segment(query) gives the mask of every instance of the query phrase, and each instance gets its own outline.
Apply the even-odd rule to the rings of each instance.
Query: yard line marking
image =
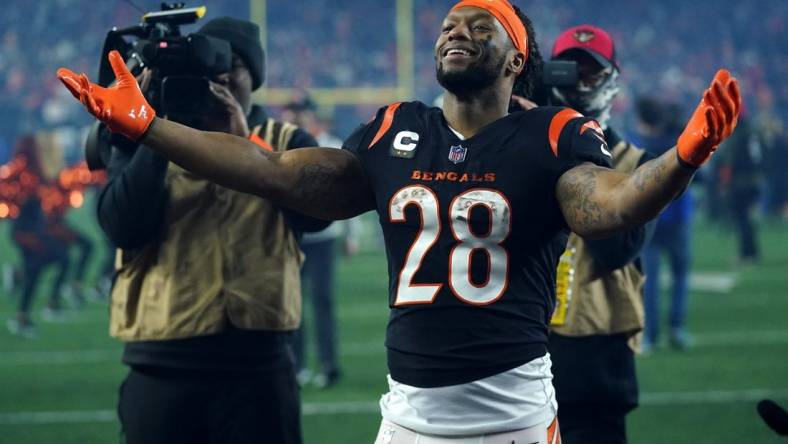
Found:
[[[692,290],[720,293],[730,293],[733,289],[736,283],[738,277],[737,273],[725,272],[707,272],[709,271],[699,272],[690,272],[689,279],[689,285]],[[664,273],[660,277],[660,281],[666,285],[670,285],[669,280]]]
[[[640,404],[644,406],[665,406],[695,404],[750,403],[766,398],[775,399],[788,399],[788,389],[748,389],[746,390],[720,390],[681,392],[666,392],[644,393],[640,395]],[[117,422],[117,414],[115,410],[109,409],[100,410],[38,411],[0,412],[0,425],[62,424],[109,422]],[[377,401],[346,401],[336,402],[303,403],[301,413],[305,416],[311,416],[366,413],[376,415],[379,411],[379,405]]]
[[[694,271],[689,273],[689,286],[692,291],[701,291],[717,293],[730,293],[733,289],[736,283],[738,276],[736,272],[712,271]],[[672,284],[672,277],[669,271],[664,271],[660,273],[659,279],[660,285],[664,288],[669,288]]]

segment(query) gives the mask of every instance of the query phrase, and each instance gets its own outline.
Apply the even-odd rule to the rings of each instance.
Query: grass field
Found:
[[[770,397],[788,406],[788,225],[781,223],[766,224],[762,230],[763,264],[738,271],[731,266],[735,243],[728,233],[696,224],[693,285],[688,324],[696,345],[685,353],[661,350],[637,360],[643,403],[629,418],[628,425],[632,443],[783,443],[763,423],[754,411],[757,400]],[[0,443],[117,443],[119,428],[115,414],[118,387],[127,370],[119,363],[121,345],[108,337],[107,305],[90,304],[70,322],[52,325],[38,321],[40,334],[37,340],[21,340],[0,330]],[[326,391],[307,387],[303,392],[303,427],[306,444],[372,443],[379,421],[376,402],[385,389],[385,364],[383,342],[387,312],[385,265],[383,255],[369,252],[342,262],[337,294],[342,363],[346,375],[339,385]],[[0,224],[0,262],[17,260],[7,241],[8,224]],[[3,294],[0,298],[0,316],[3,322],[14,313],[14,302]],[[95,236],[94,226],[84,213],[76,218]],[[41,293],[34,309],[37,316],[46,296]]]

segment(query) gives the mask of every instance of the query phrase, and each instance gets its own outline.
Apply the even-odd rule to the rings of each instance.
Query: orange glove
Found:
[[[145,99],[136,80],[129,71],[119,53],[113,50],[109,54],[109,60],[116,78],[116,84],[109,88],[105,88],[90,82],[86,74],[78,75],[66,68],[58,68],[57,75],[74,97],[80,100],[88,111],[95,117],[105,123],[112,132],[120,133],[132,140],[137,140],[145,133],[155,116],[155,112]]]
[[[708,160],[721,142],[731,135],[736,126],[741,106],[741,98],[737,80],[731,76],[727,70],[721,69],[716,74],[709,88],[704,91],[703,97],[677,142],[678,155],[680,160],[693,167],[699,167]]]

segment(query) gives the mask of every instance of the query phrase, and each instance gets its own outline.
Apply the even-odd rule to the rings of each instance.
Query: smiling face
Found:
[[[524,66],[525,57],[517,52],[503,27],[496,18],[484,9],[473,7],[462,7],[449,13],[443,22],[440,35],[436,43],[434,55],[436,62],[437,79],[440,85],[454,95],[466,95],[494,85],[508,71],[516,73]]]

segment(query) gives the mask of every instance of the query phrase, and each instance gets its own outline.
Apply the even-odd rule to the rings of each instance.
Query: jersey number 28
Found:
[[[511,207],[506,197],[497,190],[476,188],[468,190],[455,197],[449,205],[449,228],[456,242],[449,254],[448,284],[454,295],[462,301],[474,305],[485,305],[494,302],[504,294],[508,284],[509,252],[501,245],[511,232]],[[420,211],[421,227],[406,256],[404,266],[399,275],[395,305],[431,304],[444,284],[440,283],[413,284],[412,281],[429,251],[438,240],[442,229],[438,197],[430,188],[420,185],[412,185],[399,190],[391,199],[389,206],[390,220],[393,224],[406,222],[405,209],[410,205],[416,205]],[[471,262],[475,252],[486,255],[488,276],[482,284],[476,284],[471,277]],[[473,232],[470,222],[471,211],[477,207],[485,208],[489,216],[489,231],[482,234]]]

